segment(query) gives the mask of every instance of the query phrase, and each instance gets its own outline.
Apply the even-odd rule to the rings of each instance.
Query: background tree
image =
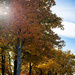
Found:
[[[41,72],[45,74],[46,75],[52,75],[50,74],[54,75],[58,75],[56,74],[62,75],[66,74],[67,75],[73,75],[74,71],[74,67],[75,63],[74,65],[75,60],[72,59],[73,54],[72,56],[72,54],[68,54],[68,52],[65,52],[65,53],[60,50],[58,50],[52,49],[52,53],[50,50],[50,57],[48,56],[45,60],[47,61],[44,61],[44,62],[37,65],[36,66],[37,69],[35,70],[38,71],[38,75],[39,75],[39,72],[41,75]],[[52,57],[51,58],[51,56],[52,56]]]

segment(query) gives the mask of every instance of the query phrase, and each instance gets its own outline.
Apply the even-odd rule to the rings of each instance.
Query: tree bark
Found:
[[[55,74],[56,75],[57,75],[56,71]]]
[[[21,55],[22,49],[24,42],[23,40],[20,47],[19,37],[17,40],[17,74],[15,75],[20,75],[20,71],[21,63]]]
[[[16,75],[17,71],[17,58],[16,60],[17,56],[15,56],[14,65],[14,75]]]
[[[2,55],[2,75],[4,75],[5,65],[5,55]]]
[[[42,70],[40,70],[40,75],[42,75]]]
[[[51,75],[52,74],[50,70],[48,73],[48,75]]]
[[[32,67],[30,62],[30,66],[29,75],[31,75],[31,73]]]
[[[20,58],[21,54],[21,51],[23,50],[19,49],[18,48],[17,57],[17,75],[20,75],[20,71],[21,61],[21,56]]]
[[[48,74],[49,75],[49,71]]]

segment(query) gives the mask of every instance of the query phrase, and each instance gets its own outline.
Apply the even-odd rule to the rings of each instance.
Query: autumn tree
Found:
[[[32,50],[33,49],[34,51],[39,50],[41,53],[45,47],[45,50],[50,49],[56,46],[58,46],[60,49],[63,45],[63,41],[61,41],[59,36],[52,31],[52,28],[54,28],[58,27],[62,29],[63,27],[63,25],[61,23],[62,19],[61,18],[56,16],[56,14],[52,14],[51,10],[50,9],[51,7],[55,5],[55,1],[53,0],[13,0],[10,2],[9,9],[10,7],[9,16],[7,15],[9,17],[4,18],[5,23],[4,25],[1,21],[0,28],[0,40],[2,43],[15,45],[15,47],[17,51],[17,74],[15,75],[20,75],[20,70],[21,58],[21,54],[23,47],[25,51],[26,50],[31,50],[28,52],[32,52]],[[29,48],[33,48],[31,49]]]
[[[48,75],[58,75],[56,74],[62,75],[66,74],[67,75],[73,75],[74,71],[74,69],[75,63],[74,65],[75,61],[75,60],[74,60],[71,58],[75,56],[71,54],[68,54],[68,52],[62,52],[61,50],[57,50],[53,49],[54,50],[50,51],[50,57],[46,57],[44,61],[39,63],[39,64],[34,67],[38,68],[34,70],[38,71],[36,73],[38,72],[39,73],[35,75],[40,75],[38,74],[43,75],[43,74]],[[51,58],[51,56],[52,56],[52,57]]]
[[[22,50],[21,62],[23,66],[24,65],[26,64],[24,63],[29,63],[29,70],[28,68],[29,72],[29,75],[31,75],[32,67],[33,69],[34,65],[39,64],[40,61],[44,60],[43,59],[43,55],[45,55],[41,53],[37,51],[38,52],[34,52],[36,50],[31,51],[33,52],[31,53],[27,50],[26,51]],[[32,65],[33,63],[33,67]],[[30,59],[30,57],[31,57],[31,58]],[[42,59],[43,60],[41,60],[41,59]]]

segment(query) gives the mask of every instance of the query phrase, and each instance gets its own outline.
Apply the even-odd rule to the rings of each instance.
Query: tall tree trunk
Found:
[[[48,71],[48,75],[51,75],[52,74],[51,71]]]
[[[55,74],[56,75],[57,75],[56,71]]]
[[[32,67],[30,62],[30,64],[29,75],[31,75],[31,73]]]
[[[16,75],[17,71],[17,56],[15,56],[14,65],[14,75]]]
[[[17,57],[17,75],[20,75],[20,71],[21,61],[21,51],[23,50],[19,49],[18,48]]]
[[[48,75],[49,75],[49,71],[48,70]]]
[[[23,40],[20,47],[19,37],[17,40],[17,74],[15,75],[20,75],[21,62],[21,55],[22,49],[24,42]]]
[[[2,55],[2,75],[4,75],[5,65],[5,55]]]
[[[40,70],[40,75],[42,75],[42,70]]]

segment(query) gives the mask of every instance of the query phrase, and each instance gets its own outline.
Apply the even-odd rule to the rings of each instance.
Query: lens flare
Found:
[[[0,6],[0,16],[6,15],[9,14],[9,7],[5,4],[7,3],[1,3]]]

